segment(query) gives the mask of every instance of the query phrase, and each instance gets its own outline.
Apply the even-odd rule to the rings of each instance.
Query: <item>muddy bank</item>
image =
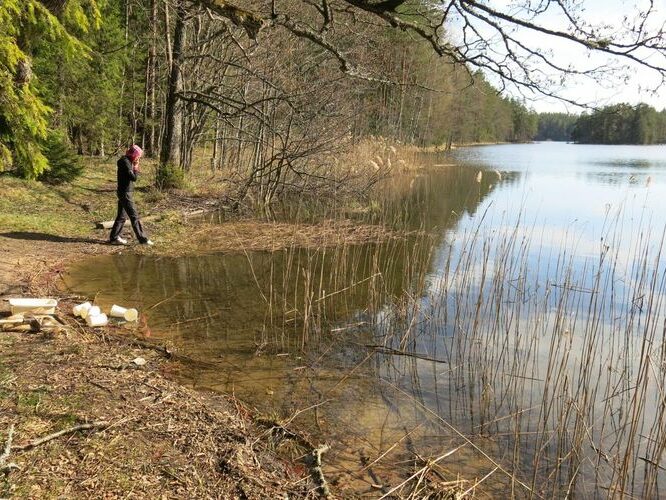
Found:
[[[138,498],[252,498],[304,497],[318,485],[310,479],[309,469],[303,462],[275,452],[288,441],[284,432],[276,433],[277,421],[268,426],[265,419],[229,395],[195,392],[170,379],[188,360],[175,356],[168,360],[163,351],[133,340],[135,332],[116,327],[91,330],[77,322],[68,312],[74,300],[62,300],[59,307],[60,315],[68,325],[67,333],[50,339],[38,334],[0,332],[0,444],[3,450],[13,429],[11,448],[2,465],[15,464],[0,481],[0,497],[20,498],[85,497],[92,493],[98,498],[124,497],[131,494]],[[29,251],[24,243],[3,246],[2,280],[11,294],[42,295],[52,291],[64,263],[96,251],[84,242],[63,243],[36,241]],[[67,431],[63,435],[32,447],[27,446],[60,431]],[[302,446],[287,444],[297,457],[308,453]],[[18,271],[13,262],[21,262],[23,271]],[[1,302],[0,310],[7,310],[6,302]],[[142,357],[147,363],[133,363]],[[80,428],[92,423],[93,429]]]

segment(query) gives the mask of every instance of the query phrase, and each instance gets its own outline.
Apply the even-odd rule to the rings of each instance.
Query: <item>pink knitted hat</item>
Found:
[[[126,152],[126,156],[133,162],[139,159],[143,154],[143,150],[137,145],[132,145]]]

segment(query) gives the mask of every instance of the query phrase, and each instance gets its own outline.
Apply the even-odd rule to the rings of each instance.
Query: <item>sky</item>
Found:
[[[645,102],[660,110],[666,107],[666,87],[654,92],[661,80],[656,72],[626,60],[609,58],[606,54],[594,53],[581,45],[518,27],[511,35],[527,46],[538,48],[540,53],[560,66],[583,69],[601,65],[612,65],[616,70],[597,81],[584,77],[569,78],[557,87],[557,92],[565,98],[595,106],[626,102],[633,104]],[[584,20],[596,26],[601,39],[623,40],[624,25],[637,19],[638,14],[650,4],[649,0],[563,0],[562,3],[573,4]],[[580,112],[581,108],[557,100],[524,93],[527,105],[539,112]],[[552,2],[551,7],[544,13],[535,18],[535,22],[554,30],[567,31],[570,25],[560,9]],[[514,14],[520,12],[521,18],[526,15],[520,9],[528,0],[486,0],[485,4],[496,10]],[[491,42],[492,50],[496,51],[495,58],[503,56],[501,40],[491,28],[479,21],[475,26],[480,34]],[[654,29],[666,24],[666,0],[654,0],[655,9],[650,16],[650,27]],[[666,54],[639,52],[635,54],[646,57],[648,61],[666,66]],[[453,20],[452,33],[455,41],[460,42],[462,35],[460,20]],[[533,68],[547,70],[544,64],[535,60]],[[517,90],[509,88],[508,93],[515,97],[522,98]],[[497,78],[488,74],[489,80],[497,85]],[[535,6],[544,0],[531,0],[531,5]],[[556,76],[553,70],[549,69],[551,75]]]

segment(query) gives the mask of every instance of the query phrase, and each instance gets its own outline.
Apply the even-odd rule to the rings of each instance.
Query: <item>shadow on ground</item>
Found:
[[[77,238],[67,237],[45,233],[33,232],[8,232],[4,233],[0,233],[0,237],[3,237],[20,240],[37,241],[44,241],[64,243],[82,243],[105,244],[106,240],[86,238]]]

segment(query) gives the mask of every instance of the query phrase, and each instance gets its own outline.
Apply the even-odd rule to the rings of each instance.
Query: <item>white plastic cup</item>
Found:
[[[137,309],[133,308],[129,309],[128,308],[124,316],[125,320],[129,322],[134,322],[138,320],[138,313]]]
[[[128,309],[114,304],[111,309],[109,314],[111,317],[115,317],[122,318],[129,322],[137,321],[138,317],[138,311],[133,308]]]
[[[89,302],[84,302],[73,307],[72,311],[75,316],[79,316],[83,317],[83,311],[90,309],[93,305]]]
[[[92,306],[92,307],[85,309],[81,312],[81,318],[86,319],[90,316],[96,316],[101,314],[101,309],[97,306]]]
[[[108,318],[107,315],[103,313],[100,313],[95,315],[88,315],[86,318],[86,322],[88,326],[93,327],[105,326],[108,322]]]
[[[124,316],[127,311],[127,309],[118,305],[114,304],[111,308],[109,315],[109,316],[114,317],[120,317],[124,318]]]

